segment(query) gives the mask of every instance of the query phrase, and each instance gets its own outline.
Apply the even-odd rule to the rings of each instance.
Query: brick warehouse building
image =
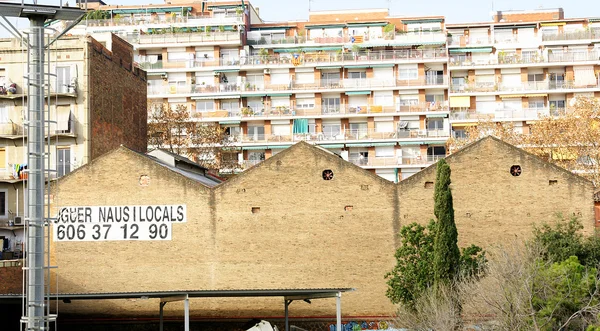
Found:
[[[52,251],[60,293],[101,293],[141,291],[253,289],[353,288],[357,290],[344,294],[343,309],[345,320],[386,320],[396,310],[385,296],[386,285],[384,276],[394,265],[394,250],[399,244],[397,234],[401,226],[414,221],[425,223],[433,216],[433,185],[435,168],[431,167],[399,184],[394,184],[348,162],[327,150],[304,143],[299,143],[228,181],[212,188],[200,184],[168,169],[142,155],[122,147],[99,158],[59,180],[53,199],[54,206],[186,205],[187,222],[172,224],[172,240],[152,241],[53,242]],[[593,188],[590,182],[494,138],[486,138],[448,157],[452,171],[452,183],[460,245],[475,243],[488,248],[517,236],[528,236],[534,222],[553,220],[556,213],[579,216],[584,222],[586,233],[593,231]],[[282,317],[283,311],[282,298],[191,299],[191,315],[200,318],[227,318]],[[130,300],[74,301],[59,305],[61,315],[92,316],[105,315],[125,317],[158,316],[158,300]],[[295,303],[290,312],[292,318],[333,318],[336,309],[329,302],[316,300],[311,304]],[[166,305],[165,316],[181,316],[182,304]]]

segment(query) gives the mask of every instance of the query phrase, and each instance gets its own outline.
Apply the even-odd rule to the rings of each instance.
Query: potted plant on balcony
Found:
[[[262,49],[260,49],[259,54],[261,60],[261,64],[265,64],[267,60],[268,54],[268,50],[264,48]]]
[[[395,25],[390,23],[390,24],[385,25],[383,29],[384,37],[384,39],[389,40],[393,40],[396,28],[395,30]]]
[[[242,16],[243,12],[243,11],[242,7],[237,7],[235,10],[237,16],[240,17]]]
[[[222,33],[225,31],[225,27],[221,25],[221,26],[218,27],[218,31]]]
[[[250,116],[254,115],[254,112],[251,107],[243,107],[241,110],[242,117],[243,116]]]

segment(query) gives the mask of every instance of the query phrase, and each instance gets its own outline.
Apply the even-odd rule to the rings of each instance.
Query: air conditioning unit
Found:
[[[21,216],[18,216],[14,217],[14,225],[23,225],[23,218]]]
[[[270,74],[270,69],[264,69],[264,74]]]

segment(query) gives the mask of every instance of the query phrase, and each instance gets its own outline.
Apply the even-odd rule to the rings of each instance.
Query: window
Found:
[[[353,79],[366,79],[366,72],[362,71],[363,72],[348,72],[348,78]]]
[[[326,113],[339,112],[340,108],[340,99],[339,97],[337,98],[323,98],[322,100],[322,104],[323,112]]]
[[[464,130],[454,130],[453,133],[453,137],[457,139],[466,139],[467,137],[466,131]]]
[[[395,150],[394,146],[386,146],[382,147],[375,147],[375,156],[378,157],[393,157],[395,154]]]
[[[254,141],[263,140],[265,139],[264,130],[264,126],[248,126],[248,137],[249,139]]]
[[[393,96],[393,92],[391,91],[376,91],[374,92],[373,93],[373,105],[386,106],[392,106],[394,105]]]
[[[334,137],[338,136],[341,132],[341,124],[323,124],[323,134],[328,137]]]
[[[398,79],[401,80],[414,80],[418,78],[419,78],[419,70],[416,65],[414,68],[399,68],[398,71]]]
[[[58,177],[61,177],[71,172],[70,154],[70,149],[64,148],[57,150],[57,167]]]
[[[533,98],[529,98],[528,103],[529,108],[539,109],[543,109],[544,107],[544,100],[542,99]]]
[[[443,119],[428,119],[427,122],[427,129],[430,130],[443,130],[444,126],[444,122]]]
[[[214,109],[214,102],[211,100],[205,100],[201,101],[196,101],[196,112],[204,112],[213,111]]]
[[[71,78],[70,77],[70,67],[68,66],[57,66],[56,69],[56,92],[59,93],[67,93]]]
[[[234,114],[239,112],[240,110],[239,100],[222,100],[221,103],[221,109],[229,111],[229,112]]]
[[[263,102],[261,98],[248,98],[247,101],[247,107],[251,108],[255,114],[257,113],[261,113],[261,112],[264,108]]]
[[[0,103],[0,123],[10,123],[9,118],[9,105],[5,103]]]
[[[446,100],[444,100],[444,95],[442,94],[426,94],[425,97],[425,101],[429,103],[442,103]]]
[[[260,90],[264,89],[264,75],[262,74],[250,74],[246,76],[246,83],[249,84],[250,89],[253,89]]]
[[[365,138],[367,135],[368,129],[368,125],[365,121],[364,123],[350,123],[349,126],[350,130],[350,134],[357,139]]]
[[[248,160],[253,161],[264,161],[265,159],[265,152],[263,151],[254,151],[248,153]]]
[[[528,81],[531,82],[539,82],[544,81],[544,74],[528,74]]]
[[[0,169],[2,169],[6,168],[6,149],[4,148],[0,148]]]
[[[7,212],[8,210],[8,197],[7,190],[0,190],[0,218],[7,218],[8,216]]]
[[[331,85],[335,85],[339,84],[340,78],[339,72],[331,72],[329,73],[323,73],[322,76],[322,85],[326,85],[324,86]]]
[[[311,109],[315,107],[315,99],[313,98],[298,98],[296,102],[296,107],[300,109]]]
[[[428,148],[427,155],[444,156],[446,155],[446,147],[444,146],[429,146]]]

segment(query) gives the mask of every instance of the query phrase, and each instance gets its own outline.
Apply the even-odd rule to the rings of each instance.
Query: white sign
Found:
[[[54,222],[53,241],[88,241],[143,240],[171,240],[172,224],[186,222],[186,205],[142,205],[138,206],[85,206],[61,207]]]

